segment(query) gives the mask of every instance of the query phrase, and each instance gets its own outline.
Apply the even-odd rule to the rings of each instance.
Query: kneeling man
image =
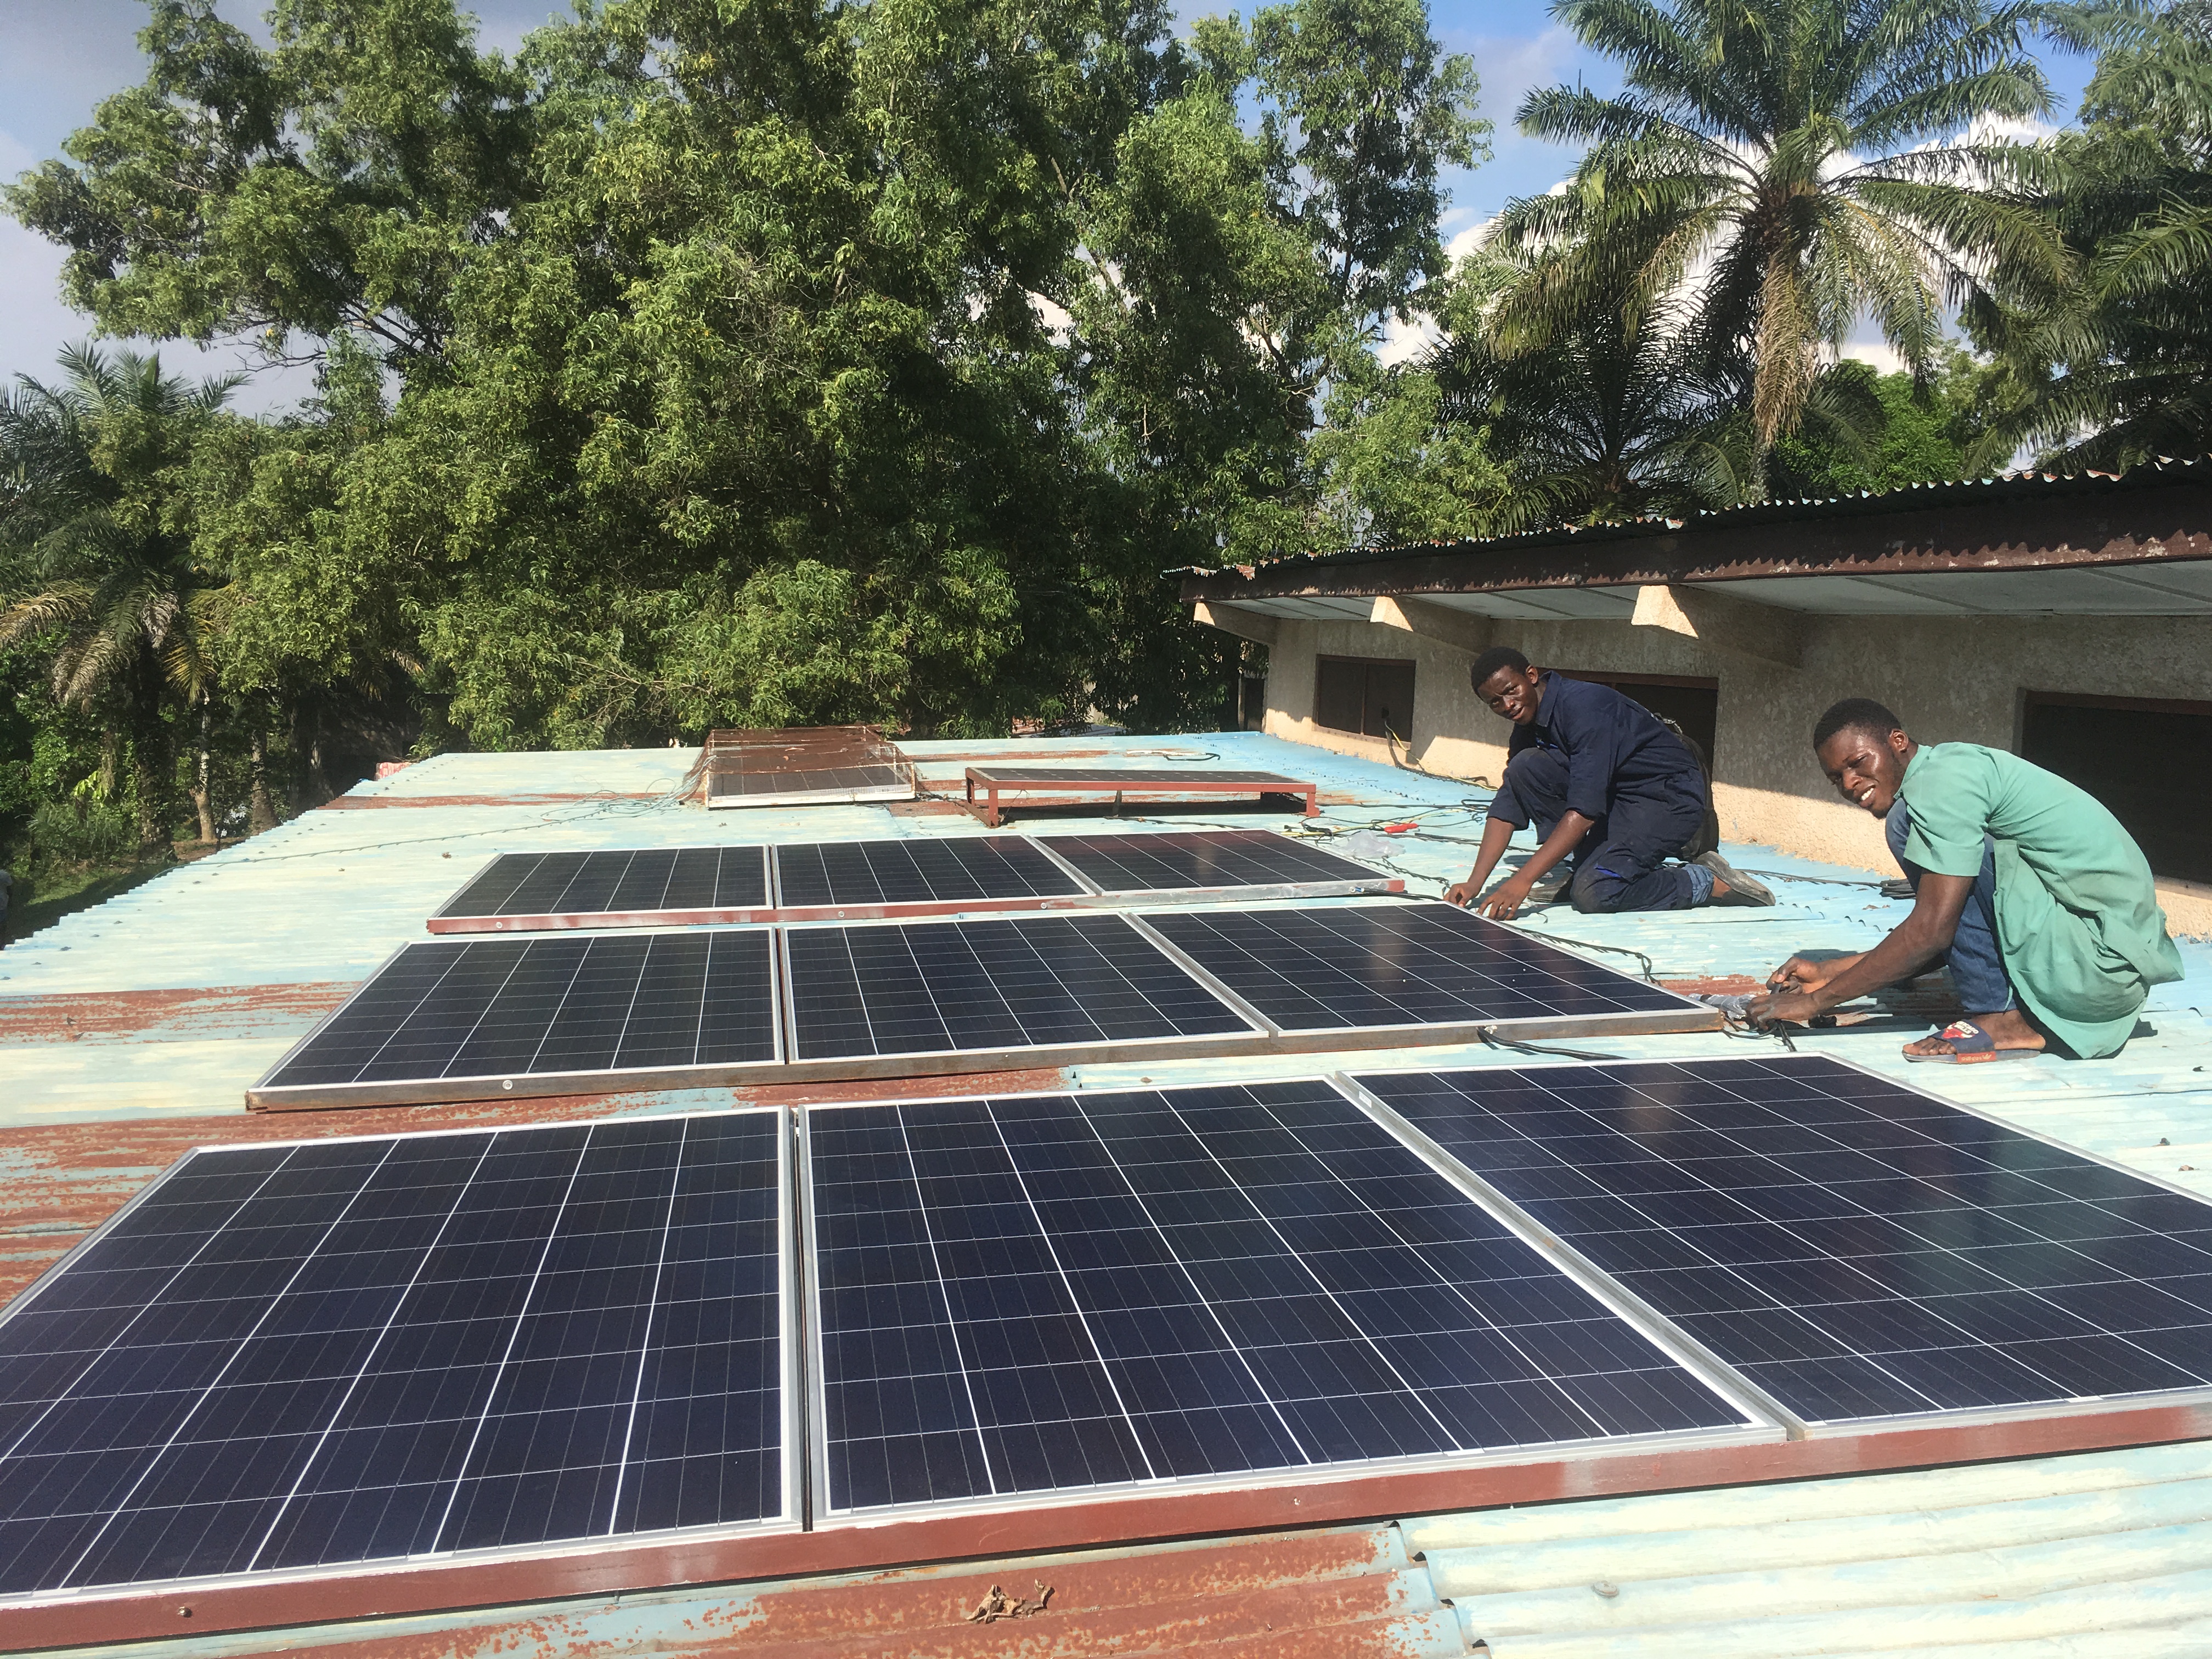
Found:
[[[1485,651],[1470,671],[1474,689],[1493,712],[1515,723],[1504,781],[1492,800],[1473,872],[1443,896],[1462,905],[1480,895],[1476,911],[1503,921],[1516,915],[1540,877],[1564,860],[1571,860],[1568,893],[1577,910],[1601,913],[1680,909],[1707,903],[1772,904],[1772,894],[1708,850],[1677,865],[1705,827],[1709,794],[1704,771],[1686,743],[1650,711],[1611,688],[1532,667],[1521,652],[1501,647]],[[1520,870],[1485,895],[1481,890],[1516,831],[1534,823],[1541,843]]]
[[[2025,1056],[2044,1050],[2047,1034],[2083,1059],[2115,1054],[2130,1037],[2152,986],[2184,976],[2144,855],[2112,812],[2078,787],[2008,752],[1965,743],[1917,745],[1887,708],[1864,698],[1832,707],[1813,732],[1820,763],[1845,798],[1885,820],[1889,845],[1915,889],[1913,912],[1870,952],[1816,963],[1796,956],[1771,977],[1771,994],[1752,1003],[1753,1018],[1802,1022],[1828,1008],[1916,975],[1940,957],[1947,961],[1967,1017],[1905,1049],[1907,1060],[1964,1062]]]

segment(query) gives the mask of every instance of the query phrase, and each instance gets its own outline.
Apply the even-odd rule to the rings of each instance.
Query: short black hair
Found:
[[[1488,680],[1502,669],[1511,669],[1517,672],[1526,672],[1530,665],[1527,658],[1519,651],[1508,646],[1495,646],[1487,649],[1476,658],[1470,671],[1470,684],[1478,693]]]
[[[1836,702],[1820,719],[1814,728],[1812,742],[1816,751],[1838,732],[1863,731],[1885,738],[1891,732],[1904,730],[1903,723],[1891,709],[1871,699],[1856,696]]]

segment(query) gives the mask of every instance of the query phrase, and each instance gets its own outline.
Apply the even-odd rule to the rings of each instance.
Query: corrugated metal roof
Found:
[[[1452,1603],[1468,1640],[1486,1642],[1498,1659],[1779,1658],[1837,1652],[2005,1656],[2212,1652],[2212,1455],[2201,1443],[2003,1464],[1425,1518],[1401,1523],[1407,1549],[1425,1559],[1437,1595]]]
[[[2080,498],[2121,500],[2132,492],[2202,478],[2203,459],[2159,458],[2118,474],[2093,470],[2069,474],[2028,469],[1976,479],[1910,484],[1886,491],[1867,491],[1837,497],[1776,499],[1694,514],[1685,519],[1646,517],[1602,525],[1553,526],[1492,537],[1443,538],[1357,547],[1325,554],[1293,555],[1252,567],[1190,567],[1165,574],[1216,577],[1232,568],[1247,576],[1260,569],[1275,573],[1291,567],[1343,566],[1440,551],[1504,552],[1564,546],[1583,548],[1618,542],[1653,539],[1723,525],[1752,526],[1788,525],[1958,507]]]
[[[136,1645],[202,1655],[289,1650],[385,1656],[746,1652],[763,1655],[1234,1651],[1270,1655],[1449,1654],[1479,1638],[1499,1656],[1941,1652],[1946,1658],[2212,1652],[2212,1448],[2187,1446],[1790,1485],[1547,1505],[1361,1527],[831,1577]],[[677,798],[692,750],[440,757],[0,951],[0,1296],[18,1289],[189,1146],[207,1141],[700,1108],[764,1096],[727,1090],[362,1113],[244,1115],[246,1084],[495,854],[541,848],[982,833],[948,802],[708,812]],[[1862,1025],[1797,1038],[2212,1196],[2212,949],[2186,944],[2187,979],[2155,994],[2144,1035],[2112,1060],[1910,1069],[1897,1053],[1913,1024]],[[926,783],[952,784],[969,759],[1020,757],[1152,765],[1163,748],[1318,781],[1328,827],[1352,831],[1411,819],[1419,833],[1341,844],[1431,891],[1467,870],[1482,793],[1462,784],[1246,733],[1187,738],[908,745]],[[1732,860],[1778,878],[1777,907],[1599,918],[1555,908],[1529,915],[1530,931],[1668,980],[1740,985],[1799,948],[1864,949],[1905,913],[1861,872],[1732,846]],[[969,1088],[1107,1087],[1313,1073],[1330,1055],[1097,1066],[966,1082]],[[1224,811],[1218,803],[1118,817],[1031,817],[1015,828],[1071,830],[1220,822],[1305,829],[1294,817]],[[1591,1046],[1623,1057],[1756,1052],[1773,1040],[1709,1035],[1607,1040]],[[992,1582],[1024,1595],[1041,1577],[1056,1589],[1047,1613],[983,1626],[964,1620]],[[1359,1066],[1515,1064],[1513,1054],[1462,1048],[1364,1054]],[[937,1079],[893,1092],[945,1093]]]

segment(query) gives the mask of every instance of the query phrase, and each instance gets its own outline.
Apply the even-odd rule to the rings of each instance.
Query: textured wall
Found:
[[[1716,803],[1724,836],[1833,863],[1887,871],[1890,864],[1877,822],[1836,799],[1809,751],[1809,728],[1829,703],[1849,695],[1871,696],[1890,705],[1923,741],[1962,740],[2012,748],[2024,690],[2212,702],[2212,618],[2069,617],[1811,617],[1801,665],[1791,669],[1729,653],[1667,629],[1620,622],[1498,623],[1494,637],[1544,665],[1591,672],[1715,677],[1720,684],[1716,749]],[[1321,654],[1413,659],[1418,664],[1412,755],[1431,770],[1495,781],[1504,761],[1504,725],[1478,702],[1467,683],[1468,653],[1399,629],[1348,621],[1288,623],[1272,653],[1266,731],[1277,736],[1383,760],[1382,743],[1322,730],[1313,723],[1314,658]],[[2176,931],[2212,933],[2212,890],[2170,881],[2160,890]]]

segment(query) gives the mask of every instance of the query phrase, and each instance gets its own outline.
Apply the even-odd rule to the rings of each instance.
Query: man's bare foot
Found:
[[[2018,1009],[1998,1012],[1970,1014],[1966,1018],[1989,1036],[1998,1051],[2041,1052],[2046,1046],[2045,1038],[2033,1028]],[[1908,1058],[1948,1056],[1958,1052],[1954,1044],[1939,1033],[1907,1045],[1903,1052]]]

